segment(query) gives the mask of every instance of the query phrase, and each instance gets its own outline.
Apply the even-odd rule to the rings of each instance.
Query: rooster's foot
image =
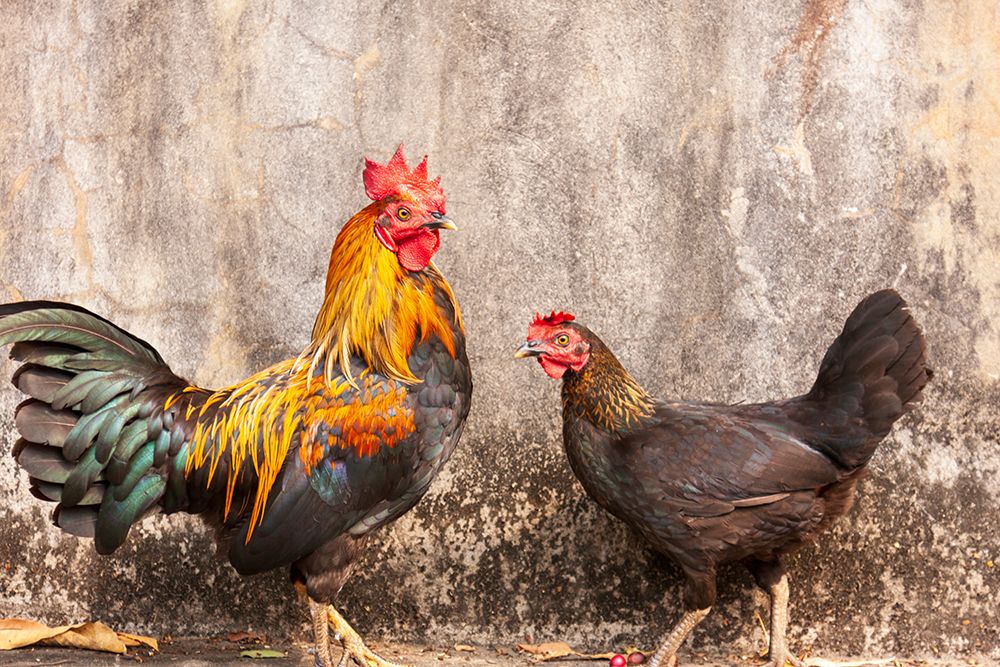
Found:
[[[343,649],[343,653],[337,667],[345,667],[348,658],[352,659],[359,667],[409,667],[387,661],[368,648],[360,636],[347,622],[332,605],[326,608],[328,625],[340,640]]]
[[[359,667],[410,667],[387,661],[369,649],[363,643],[358,647],[348,648],[345,643],[343,653],[337,667],[345,667],[349,658],[353,660]]]

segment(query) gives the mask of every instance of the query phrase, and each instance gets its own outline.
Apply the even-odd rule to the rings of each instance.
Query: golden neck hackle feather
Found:
[[[432,262],[423,272],[423,276],[405,271],[394,255],[376,241],[372,231],[382,205],[377,201],[356,214],[342,229],[334,245],[327,277],[325,298],[315,322],[311,342],[299,359],[308,362],[311,370],[323,365],[323,373],[329,382],[338,371],[353,384],[350,362],[351,355],[357,355],[375,372],[408,384],[419,382],[407,366],[407,358],[419,332],[423,340],[432,334],[438,336],[453,355],[455,350],[451,322],[447,322],[434,301],[434,288],[442,289],[447,295],[459,319],[458,307],[450,288]]]
[[[301,355],[281,362],[233,386],[213,392],[191,386],[169,397],[163,409],[184,408],[185,419],[197,419],[186,463],[186,475],[208,466],[206,484],[210,486],[221,461],[228,457],[225,514],[230,511],[244,465],[250,461],[257,476],[247,542],[262,519],[269,493],[291,448],[297,445],[308,472],[315,463],[316,451],[310,439],[320,420],[335,418],[348,437],[337,442],[342,448],[354,448],[360,456],[373,454],[373,434],[383,446],[392,447],[413,431],[412,411],[403,407],[407,386],[421,381],[410,372],[407,361],[414,344],[436,334],[453,356],[456,352],[452,324],[435,302],[435,289],[444,292],[455,313],[455,324],[461,325],[459,310],[450,287],[433,263],[417,274],[403,269],[394,254],[377,242],[373,229],[381,209],[378,201],[356,214],[340,231],[331,254],[324,301],[315,323],[311,340]],[[389,379],[383,401],[372,403],[342,398],[361,381],[365,395],[373,372]],[[355,380],[350,369],[352,356],[360,359],[366,366]],[[248,495],[240,501],[245,506],[250,500]]]

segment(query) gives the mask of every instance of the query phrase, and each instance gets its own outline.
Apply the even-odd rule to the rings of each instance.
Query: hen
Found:
[[[0,306],[0,344],[14,344],[10,355],[22,364],[12,378],[15,386],[30,397],[18,407],[15,419],[21,438],[13,448],[18,462],[28,473],[33,495],[56,503],[54,523],[73,535],[94,538],[97,551],[106,555],[120,547],[134,522],[153,511],[198,513],[220,529],[220,547],[238,572],[245,575],[290,565],[292,579],[308,596],[315,634],[317,663],[331,667],[330,627],[342,643],[345,654],[366,667],[388,665],[371,651],[332,605],[371,534],[415,506],[458,443],[470,406],[472,386],[460,312],[451,288],[431,260],[440,245],[439,230],[455,228],[445,215],[445,197],[437,179],[428,180],[426,159],[410,170],[400,148],[385,166],[367,160],[363,183],[372,203],[352,217],[339,232],[331,253],[324,300],[305,351],[217,392],[199,388],[174,374],[151,345],[97,315],[70,304],[37,301]]]
[[[649,667],[676,661],[676,652],[689,633],[709,612],[716,597],[716,567],[724,562],[744,562],[771,600],[770,665],[802,664],[789,652],[786,641],[788,585],[782,558],[817,535],[850,509],[856,486],[870,458],[895,421],[917,403],[932,372],[925,366],[925,342],[904,301],[892,289],[871,294],[858,305],[825,355],[814,385],[806,395],[771,403],[727,405],[658,400],[642,389],[595,334],[563,312],[536,318],[529,327],[527,342],[517,350],[516,357],[536,357],[549,376],[562,379],[563,437],[570,464],[588,494],[605,509],[637,530],[655,549],[674,560],[685,573],[684,614],[653,657]]]

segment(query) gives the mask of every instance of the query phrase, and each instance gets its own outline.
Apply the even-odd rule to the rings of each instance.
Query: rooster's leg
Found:
[[[786,640],[786,634],[788,619],[788,607],[789,589],[787,575],[783,574],[778,582],[768,588],[771,600],[769,656],[770,661],[766,667],[785,667],[786,662],[796,667],[804,667],[804,663],[790,653]]]
[[[654,655],[648,667],[661,667],[661,663],[665,667],[676,664],[676,652],[690,633],[710,612],[711,607],[686,612],[682,618],[668,635]]]
[[[330,645],[329,628],[327,622],[327,605],[316,602],[310,599],[309,604],[314,633],[315,651],[315,661],[316,667],[334,667],[334,663],[331,656]]]
[[[369,649],[358,634],[332,605],[327,605],[326,610],[328,624],[339,637],[344,650],[344,656],[341,660],[341,666],[347,657],[351,658],[361,667],[404,667],[385,660]]]

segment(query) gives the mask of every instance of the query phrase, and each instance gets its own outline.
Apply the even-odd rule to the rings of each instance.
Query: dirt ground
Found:
[[[298,644],[266,646],[285,654],[282,658],[254,659],[240,656],[241,651],[266,648],[260,645],[242,644],[221,639],[199,639],[187,638],[163,642],[160,653],[140,651],[121,656],[60,648],[43,648],[23,649],[0,653],[0,665],[32,667],[62,665],[96,666],[147,663],[151,665],[165,665],[193,667],[227,665],[246,667],[283,667],[292,665],[310,667],[315,663],[306,645]],[[429,647],[416,645],[372,644],[372,648],[388,659],[417,667],[511,667],[536,664],[530,657],[509,647]],[[981,658],[967,658],[960,660],[921,660],[895,659],[883,657],[866,663],[855,659],[836,659],[831,662],[811,661],[807,663],[821,667],[860,667],[864,665],[887,665],[894,667],[966,667],[970,665],[1000,667],[996,662]],[[762,667],[764,661],[745,656],[709,656],[687,652],[682,655],[681,666],[718,667]],[[552,660],[544,664],[554,667],[606,667],[606,660]]]

